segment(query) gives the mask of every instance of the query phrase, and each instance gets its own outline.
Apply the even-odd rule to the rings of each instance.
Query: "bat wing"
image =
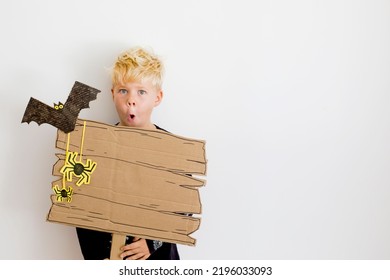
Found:
[[[76,120],[80,111],[85,108],[89,108],[89,103],[97,98],[97,94],[101,91],[96,89],[82,83],[76,81],[64,105],[65,112],[69,112]]]
[[[89,102],[96,99],[97,95],[100,91],[96,89],[76,81],[62,110],[57,110],[31,97],[27,106],[23,117],[22,122],[30,123],[31,121],[35,121],[39,125],[43,123],[47,123],[50,124],[66,133],[73,131],[75,126],[78,115],[81,109],[89,108]]]
[[[52,125],[58,128],[61,123],[66,122],[64,115],[59,111],[43,103],[38,100],[31,97],[25,111],[22,121],[22,123],[25,122],[29,123],[33,121],[40,125],[43,123],[47,123]]]

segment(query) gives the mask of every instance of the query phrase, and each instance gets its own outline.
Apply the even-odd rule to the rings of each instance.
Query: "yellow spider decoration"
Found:
[[[89,184],[90,182],[92,172],[96,169],[97,163],[92,161],[88,158],[86,164],[84,164],[80,161],[75,160],[77,159],[78,153],[76,152],[69,152],[66,159],[64,166],[61,168],[60,172],[65,176],[67,181],[72,181],[72,175],[76,175],[75,176],[80,178],[76,183],[77,186],[81,186],[83,184]]]
[[[60,202],[64,201],[66,198],[66,201],[70,203],[72,199],[73,191],[72,187],[69,186],[67,190],[64,186],[62,189],[59,189],[58,185],[55,185],[53,188],[53,190],[55,193],[57,197],[56,200]]]

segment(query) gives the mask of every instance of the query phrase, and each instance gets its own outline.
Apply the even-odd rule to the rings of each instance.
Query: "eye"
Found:
[[[129,92],[125,89],[120,89],[117,91],[121,94],[126,94]]]
[[[141,95],[144,95],[148,93],[144,90],[140,90],[137,92]]]

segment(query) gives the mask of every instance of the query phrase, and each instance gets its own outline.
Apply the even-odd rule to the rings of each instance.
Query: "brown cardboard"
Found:
[[[60,178],[52,183],[52,187],[59,186],[71,187],[71,199],[58,201],[56,193],[52,195],[52,206],[48,215],[48,220],[74,226],[109,232],[121,235],[129,235],[144,238],[188,245],[194,245],[196,240],[189,235],[197,230],[200,224],[200,218],[182,214],[201,214],[201,204],[198,188],[204,185],[206,181],[190,176],[193,174],[206,175],[205,141],[198,140],[182,137],[158,130],[148,130],[128,127],[112,126],[92,121],[85,121],[78,119],[75,128],[69,135],[58,129],[56,147],[64,151],[82,153],[82,163],[89,161],[97,166],[89,176],[89,184],[76,185],[79,178],[74,175],[71,182],[65,182],[63,175],[60,171],[65,164],[66,154],[57,154],[58,160],[53,167],[53,175]]]
[[[121,260],[120,255],[123,252],[119,249],[122,247],[126,244],[126,235],[118,234],[113,234],[111,244],[110,256],[110,260]]]

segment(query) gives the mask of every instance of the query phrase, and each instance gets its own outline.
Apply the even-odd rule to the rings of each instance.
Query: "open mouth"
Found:
[[[130,121],[134,121],[136,117],[135,114],[129,114],[128,117],[129,122]]]

